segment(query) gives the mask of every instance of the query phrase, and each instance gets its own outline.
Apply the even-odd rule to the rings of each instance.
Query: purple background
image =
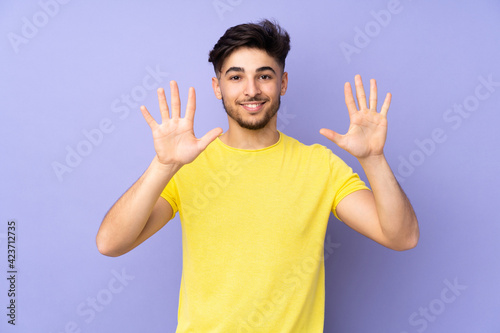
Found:
[[[151,133],[138,108],[143,103],[158,117],[155,89],[177,79],[185,102],[189,85],[197,88],[196,134],[201,135],[217,125],[227,129],[226,116],[211,87],[212,67],[207,61],[208,51],[229,26],[274,17],[292,36],[292,49],[288,57],[289,89],[283,100],[277,127],[285,133],[309,144],[317,142],[328,146],[364,177],[358,162],[319,134],[321,126],[345,132],[349,123],[343,96],[343,84],[359,72],[365,80],[377,78],[380,94],[392,93],[386,156],[418,214],[422,236],[418,247],[408,252],[393,252],[352,231],[332,217],[327,234],[325,261],[327,275],[325,332],[355,333],[360,332],[500,332],[499,203],[500,194],[498,176],[500,81],[500,2],[492,1],[304,1],[189,0],[185,1],[11,1],[0,2],[0,106],[1,114],[0,259],[1,277],[7,272],[6,233],[8,220],[15,219],[18,225],[17,326],[7,325],[7,279],[0,278],[0,332],[173,332],[176,326],[178,294],[181,272],[181,232],[178,217],[136,250],[116,259],[98,254],[94,237],[105,213],[121,194],[139,177],[154,156]],[[87,155],[77,158],[66,160],[70,149]],[[54,170],[54,165],[66,166],[65,172]],[[488,77],[497,84],[484,86]],[[159,71],[154,80],[149,71]]]

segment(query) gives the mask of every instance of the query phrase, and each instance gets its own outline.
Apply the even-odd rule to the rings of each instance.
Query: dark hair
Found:
[[[264,50],[271,56],[276,59],[284,71],[286,57],[290,49],[290,38],[288,33],[277,24],[266,19],[256,24],[254,23],[242,24],[229,28],[225,33],[218,41],[210,52],[208,61],[212,63],[216,74],[221,71],[222,65],[224,61],[232,52],[241,47],[249,47]]]

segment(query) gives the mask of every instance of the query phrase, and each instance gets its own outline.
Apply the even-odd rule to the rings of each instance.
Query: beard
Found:
[[[249,121],[243,119],[242,115],[237,111],[237,107],[225,103],[224,98],[222,100],[223,106],[228,116],[230,117],[238,123],[240,127],[247,129],[254,130],[259,130],[265,127],[269,122],[276,114],[280,108],[281,100],[281,96],[279,96],[277,100],[270,105],[264,112],[260,119],[253,120]],[[259,102],[264,101],[257,98],[253,98],[244,102]]]

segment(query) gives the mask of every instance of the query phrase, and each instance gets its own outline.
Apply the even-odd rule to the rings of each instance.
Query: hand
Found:
[[[391,94],[388,93],[382,106],[379,114],[377,111],[377,85],[374,79],[370,80],[370,86],[369,109],[367,106],[367,102],[361,78],[358,74],[355,77],[356,97],[358,102],[359,110],[356,105],[352,92],[351,86],[349,82],[344,85],[345,102],[349,113],[350,123],[348,131],[345,135],[341,135],[333,130],[322,128],[320,133],[343,149],[359,159],[362,159],[371,156],[383,155],[383,148],[385,143],[387,132],[387,114],[391,100]]]
[[[195,90],[191,87],[189,91],[185,117],[181,118],[181,108],[178,87],[175,81],[170,81],[172,115],[170,116],[164,90],[163,88],[159,88],[157,92],[162,121],[159,125],[150,114],[144,105],[140,107],[141,111],[152,131],[155,149],[159,162],[166,165],[174,165],[181,166],[191,162],[214,140],[222,133],[222,128],[217,128],[213,129],[204,135],[201,139],[197,139],[194,134],[193,125],[196,103]]]

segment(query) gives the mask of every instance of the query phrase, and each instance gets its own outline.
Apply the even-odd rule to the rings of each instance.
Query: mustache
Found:
[[[252,98],[238,101],[238,103],[242,103],[255,102],[266,102],[267,100],[268,99],[254,97]]]

